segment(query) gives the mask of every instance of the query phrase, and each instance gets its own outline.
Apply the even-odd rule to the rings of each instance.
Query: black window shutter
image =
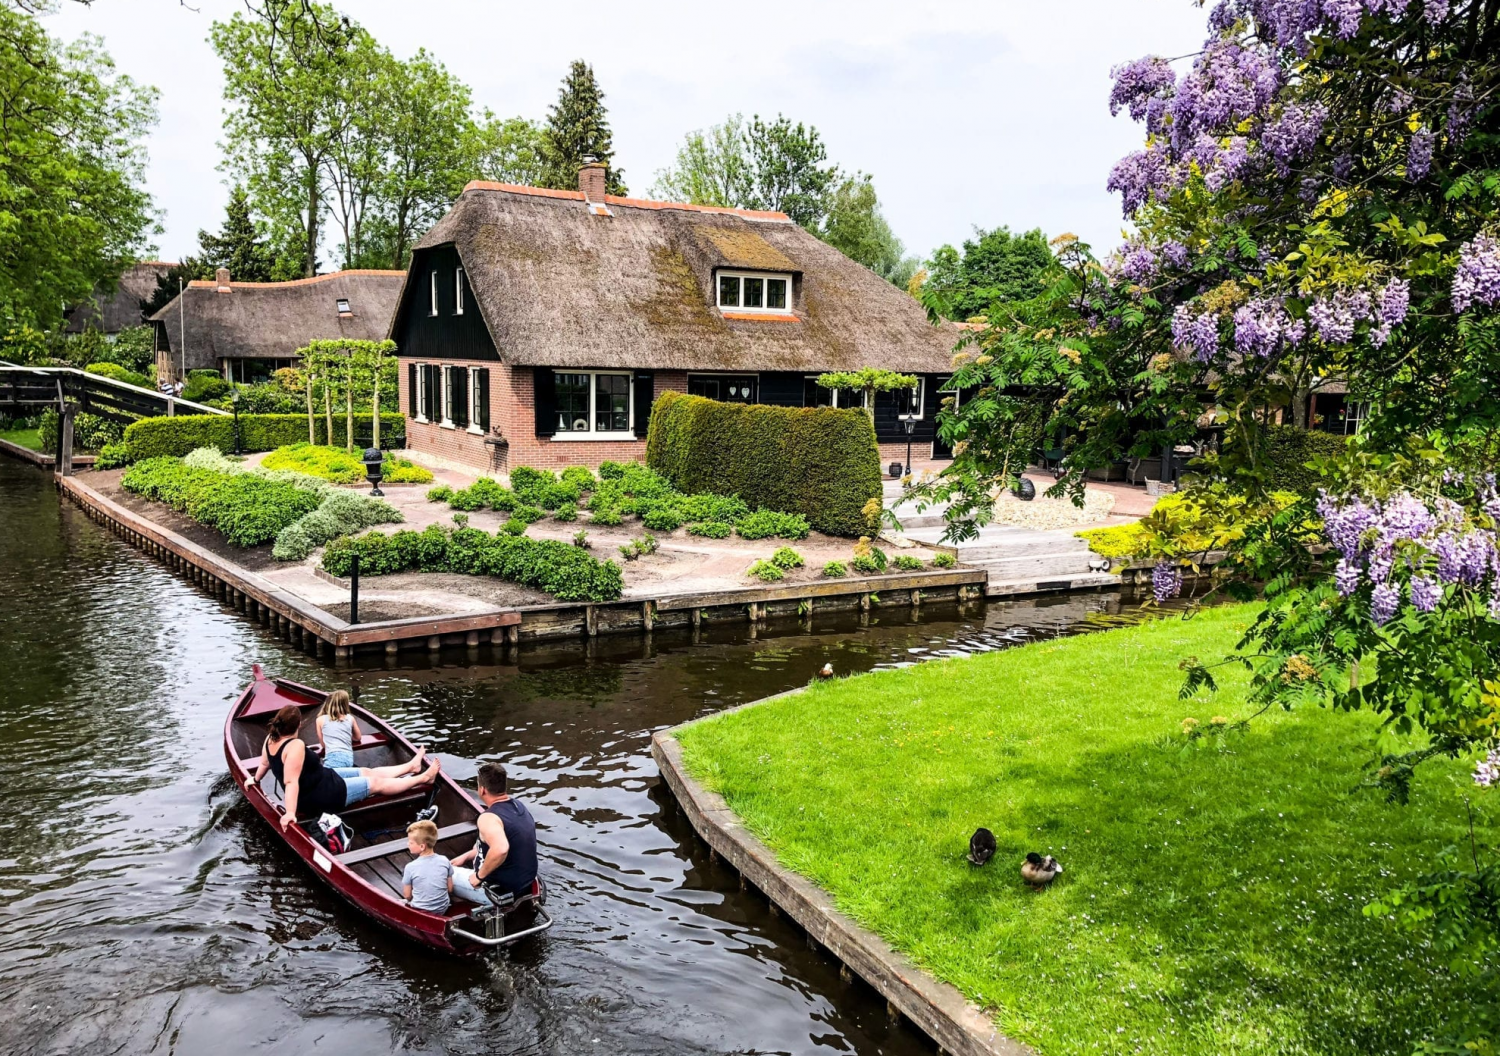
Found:
[[[435,379],[436,367],[430,364],[422,364],[424,382],[422,407],[424,416],[431,421],[436,421],[437,389]]]
[[[489,389],[489,369],[479,369],[476,373],[477,401],[479,416],[478,426],[487,433],[490,426]]]
[[[637,438],[646,438],[648,431],[650,411],[654,400],[654,374],[650,372],[636,371],[634,377],[633,395],[634,401],[634,431]]]
[[[556,392],[555,375],[552,369],[547,367],[535,367],[534,372],[534,390],[535,430],[537,436],[554,436],[556,431]]]
[[[409,413],[414,418],[419,415],[417,375],[417,364],[408,362],[408,375]]]
[[[453,418],[455,425],[461,428],[467,428],[470,419],[468,396],[468,369],[463,367],[452,368],[454,389]]]

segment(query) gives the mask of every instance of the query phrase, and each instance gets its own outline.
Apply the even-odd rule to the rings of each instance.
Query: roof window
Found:
[[[352,311],[350,306],[350,302],[348,298],[337,298],[336,303],[338,314],[342,316],[348,315],[352,315]]]
[[[717,304],[720,309],[758,313],[787,314],[791,313],[790,294],[791,275],[783,273],[766,273],[719,271],[717,275]]]

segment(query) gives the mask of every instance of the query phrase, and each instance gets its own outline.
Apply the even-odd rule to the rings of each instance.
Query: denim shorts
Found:
[[[354,757],[352,751],[332,751],[327,754],[322,763],[327,767],[338,770],[354,768]]]
[[[333,769],[345,783],[346,790],[345,807],[349,807],[368,797],[370,793],[370,785],[368,779],[361,775],[359,768],[353,767],[334,767]]]

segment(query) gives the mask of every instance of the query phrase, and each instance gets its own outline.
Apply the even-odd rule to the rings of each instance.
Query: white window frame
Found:
[[[1346,398],[1344,427],[1345,425],[1345,435],[1356,435],[1361,432],[1363,426],[1370,416],[1371,412],[1371,401],[1351,401]]]
[[[427,404],[427,383],[429,375],[426,369],[427,364],[417,363],[416,380],[417,412],[413,419],[417,423],[429,423],[429,419],[423,414],[423,409]]]
[[[349,298],[336,298],[336,309],[339,315],[352,314],[352,308]]]
[[[456,268],[455,275],[455,315],[464,315],[463,283],[463,269],[461,266]]]
[[[450,371],[464,369],[445,364],[441,366],[439,377],[440,390],[439,395],[440,419],[439,424],[441,428],[456,429],[452,416],[452,409]]]
[[[915,386],[916,398],[915,404],[916,410],[914,414],[906,415],[897,414],[898,421],[903,421],[908,417],[921,420],[925,412],[925,377],[919,375]]]
[[[587,417],[588,429],[576,431],[558,429],[551,438],[555,442],[575,442],[637,440],[635,433],[635,377],[633,371],[553,369],[554,378],[561,374],[584,375],[589,378],[588,387],[589,396]],[[600,432],[595,430],[597,403],[597,380],[598,376],[624,376],[627,380],[627,403],[628,425],[625,431]]]
[[[484,430],[479,424],[480,417],[478,400],[479,388],[477,381],[479,371],[486,368],[476,367],[468,367],[468,376],[469,424],[466,431],[478,435],[483,435]]]
[[[831,389],[832,401],[829,406],[842,409],[865,409],[864,389],[852,390],[847,390]],[[840,403],[840,392],[852,392],[857,401],[846,404]],[[805,379],[815,381],[821,375],[817,374],[804,375]]]
[[[752,379],[754,384],[756,400],[750,402],[759,403],[761,380],[758,372],[700,371],[688,372],[687,378],[690,389],[693,378],[713,378],[722,379],[727,377],[746,378]],[[740,402],[736,400],[722,402]]]
[[[429,292],[430,296],[429,316],[434,317],[438,315],[438,276],[435,268],[430,274]]]
[[[714,274],[715,305],[722,311],[751,314],[792,315],[793,290],[792,277],[790,273],[751,271],[732,269],[718,269]],[[739,299],[743,303],[743,281],[747,278],[784,280],[786,284],[786,303],[784,307],[778,308],[767,307],[763,304],[758,307],[747,308],[742,305],[727,305],[722,302],[721,278],[736,278],[740,280],[741,295]]]

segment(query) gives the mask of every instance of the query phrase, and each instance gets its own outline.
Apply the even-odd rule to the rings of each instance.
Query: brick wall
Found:
[[[468,465],[485,473],[503,475],[519,465],[558,470],[575,464],[596,468],[604,461],[645,461],[646,439],[631,441],[556,440],[536,435],[532,368],[492,362],[482,364],[489,369],[490,439],[504,438],[508,445],[485,444],[485,436],[459,428],[448,428],[433,422],[419,422],[411,417],[407,362],[403,359],[399,373],[400,409],[407,417],[407,446],[416,451],[424,451]],[[653,390],[657,396],[666,391],[686,391],[686,372],[657,371]],[[473,360],[427,360],[423,363],[469,367],[477,365]]]

